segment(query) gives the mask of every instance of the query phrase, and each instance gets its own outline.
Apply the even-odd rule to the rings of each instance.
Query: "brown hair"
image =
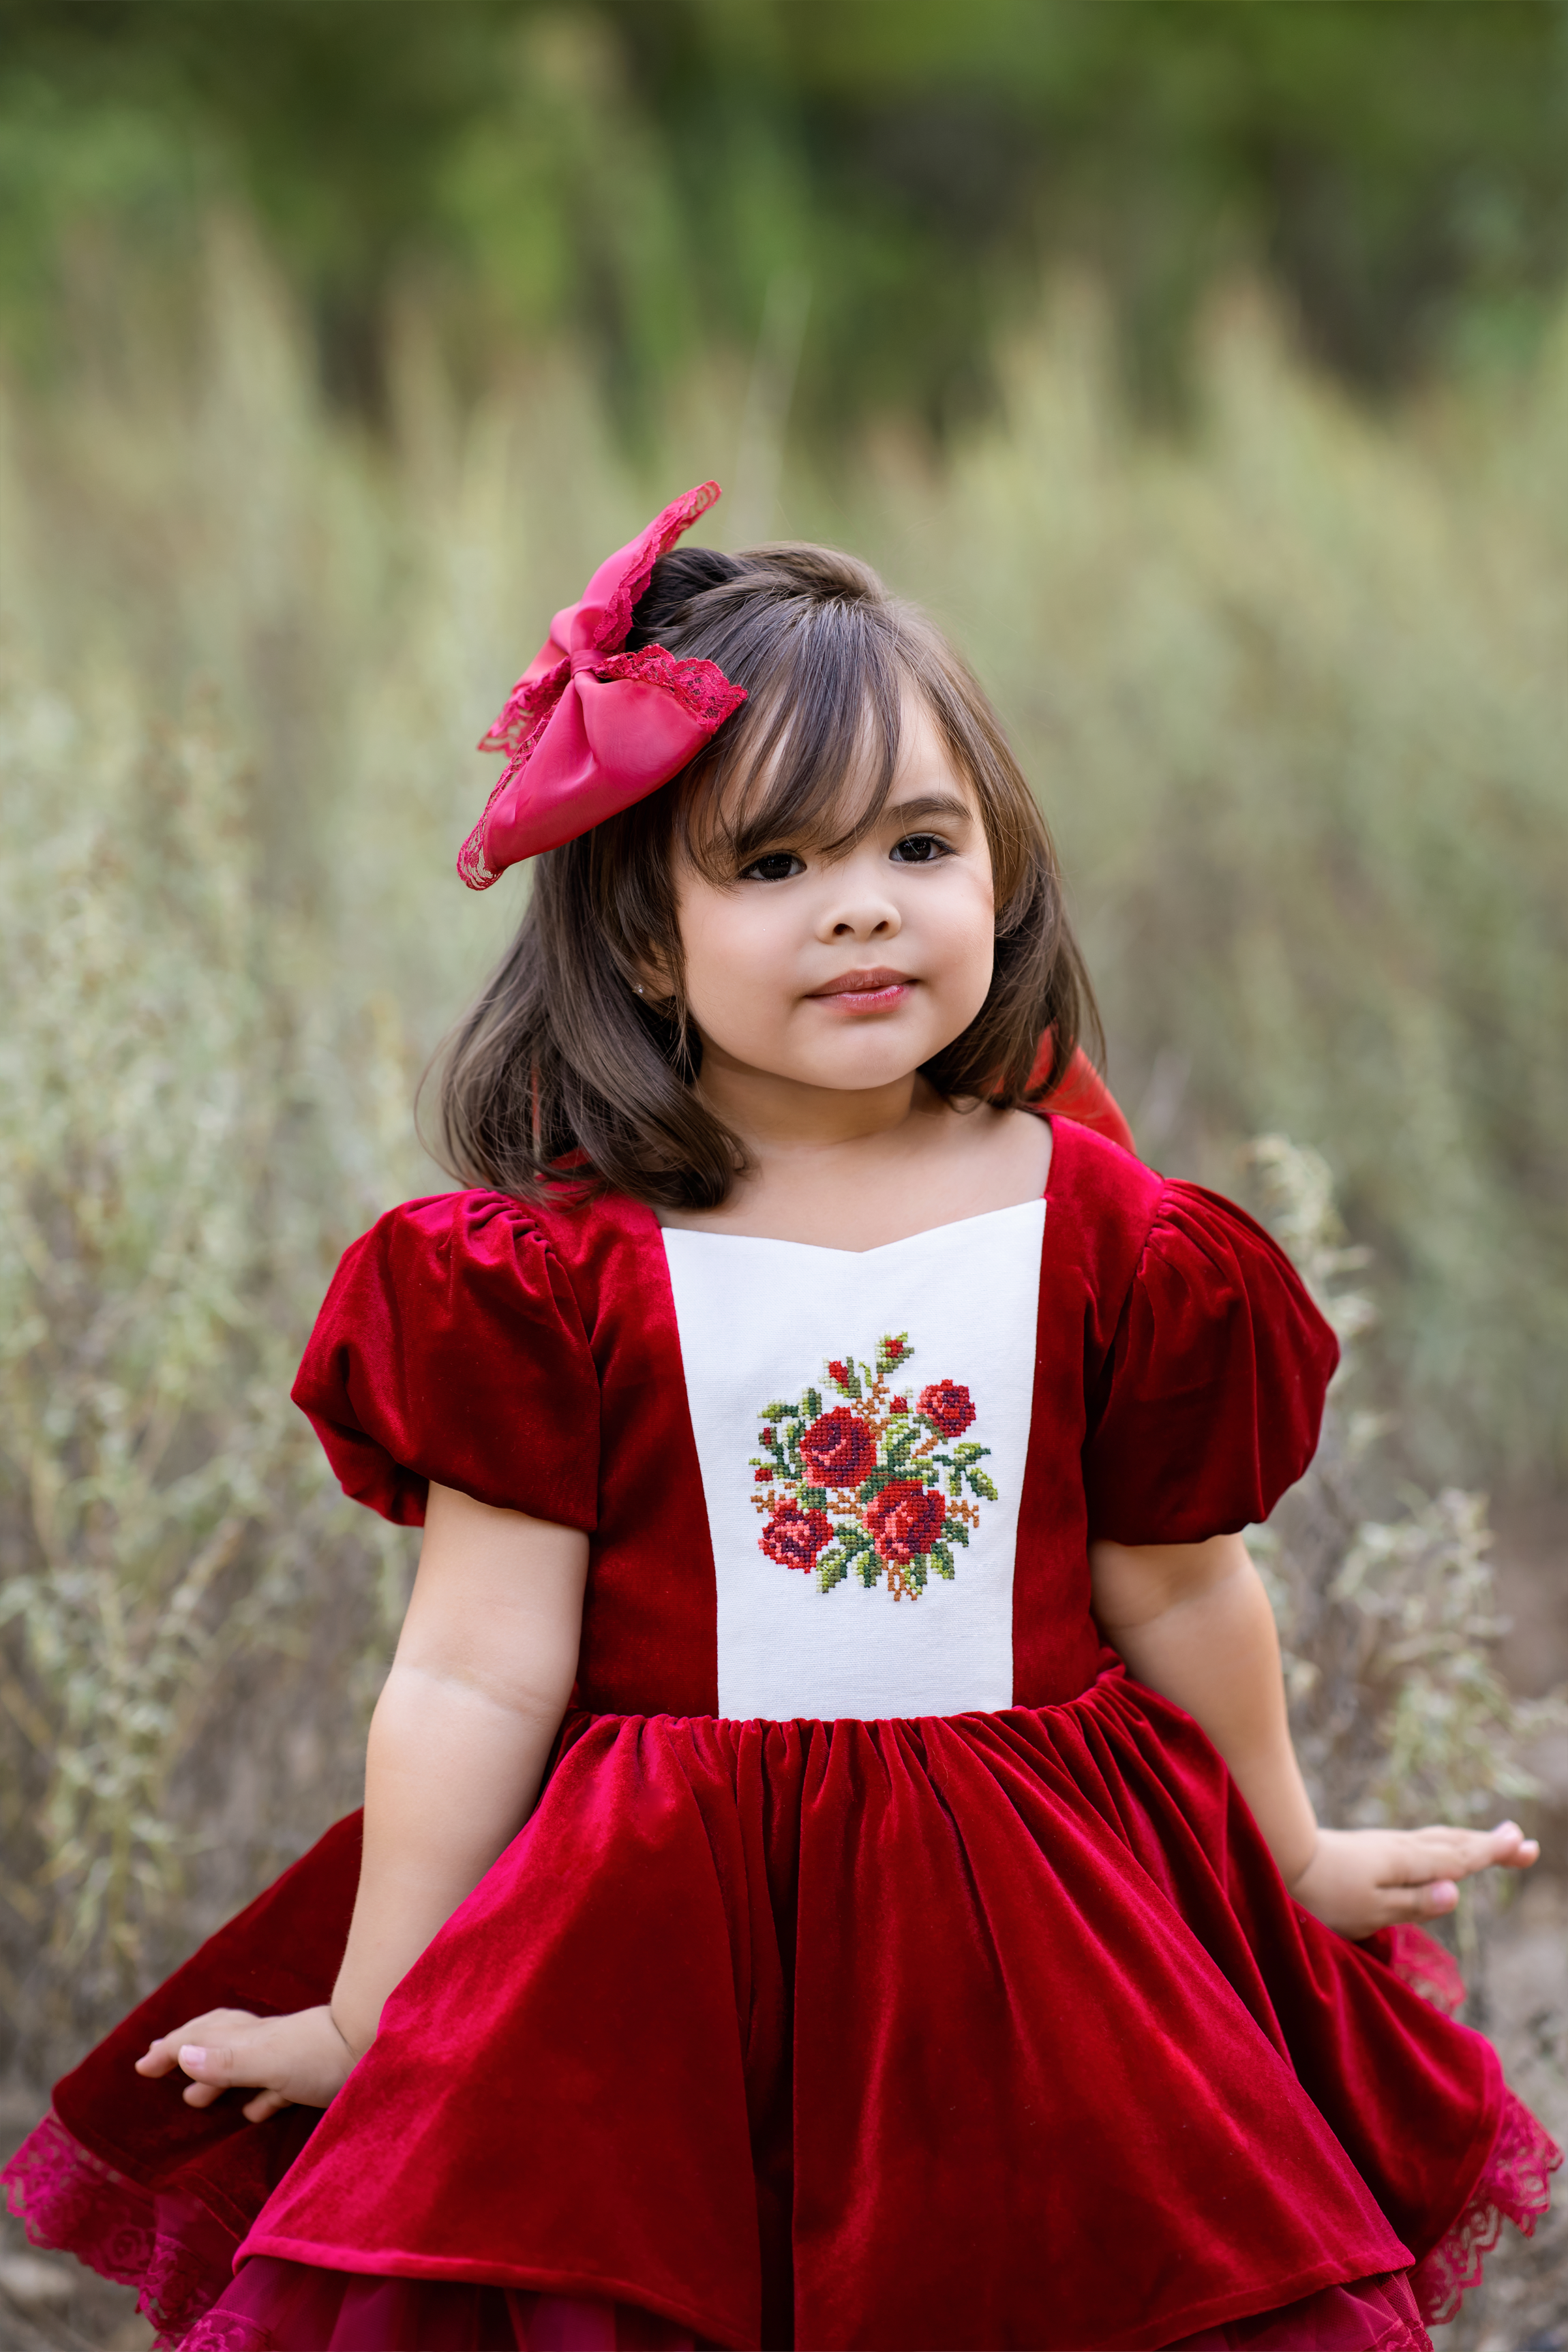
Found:
[[[442,1054],[438,1142],[445,1164],[462,1180],[527,1198],[590,1177],[660,1207],[710,1208],[723,1200],[746,1160],[741,1142],[705,1105],[696,1086],[701,1048],[687,1020],[675,876],[684,856],[715,880],[730,880],[755,856],[781,846],[846,852],[874,824],[897,771],[905,692],[918,692],[980,804],[996,884],[996,947],[992,987],[975,1020],[922,1068],[941,1094],[1010,1107],[1042,1098],[1059,1082],[1086,1019],[1099,1030],[1049,835],[984,690],[922,614],[889,596],[869,568],[831,550],[792,543],[735,555],[690,547],[663,556],[636,609],[628,650],[656,641],[679,658],[707,657],[749,696],[682,773],[643,802],[534,861],[530,900],[515,941]],[[656,1007],[633,992],[649,966],[669,976],[671,996]],[[1028,1087],[1040,1039],[1049,1030],[1054,1052],[1044,1086]],[[859,773],[871,779],[852,821],[845,811],[846,781]]]

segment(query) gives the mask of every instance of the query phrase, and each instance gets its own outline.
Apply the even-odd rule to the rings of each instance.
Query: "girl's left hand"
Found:
[[[1538,1842],[1525,1838],[1517,1823],[1507,1822],[1489,1832],[1443,1825],[1406,1832],[1377,1829],[1355,1831],[1320,1830],[1312,1859],[1289,1887],[1294,1898],[1330,1927],[1355,1940],[1397,1922],[1433,1919],[1453,1910],[1458,1900],[1458,1881],[1492,1865],[1526,1869],[1539,1857]]]
[[[164,2076],[178,2066],[191,2078],[183,2095],[187,2105],[207,2106],[230,2087],[257,2088],[242,2111],[247,2119],[258,2123],[289,2103],[325,2107],[344,2082],[357,2059],[324,2006],[268,2019],[229,2009],[207,2012],[153,2042],[135,2070],[146,2077]]]

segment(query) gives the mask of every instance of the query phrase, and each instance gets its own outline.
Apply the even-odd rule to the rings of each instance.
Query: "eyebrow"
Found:
[[[971,823],[974,821],[974,813],[964,802],[952,796],[939,793],[920,796],[886,806],[879,813],[879,822],[893,820],[910,826],[922,819],[936,818]]]

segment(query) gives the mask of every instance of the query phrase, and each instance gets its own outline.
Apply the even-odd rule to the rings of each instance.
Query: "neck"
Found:
[[[845,1090],[816,1087],[730,1062],[709,1048],[704,1056],[700,1092],[712,1111],[738,1136],[753,1162],[763,1165],[796,1155],[815,1156],[889,1137],[912,1118],[941,1109],[941,1100],[917,1072],[873,1088]]]

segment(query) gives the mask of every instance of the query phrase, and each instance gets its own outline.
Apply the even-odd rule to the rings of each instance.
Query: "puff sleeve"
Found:
[[[481,1502],[591,1531],[597,1521],[599,1381],[575,1295],[562,1266],[527,1210],[506,1195],[460,1192],[407,1203],[384,1216],[344,1254],[317,1321],[291,1394],[311,1422],[345,1492],[397,1524],[422,1524],[429,1480],[458,1488]]]
[[[1171,1181],[1163,1191],[1116,1328],[1101,1391],[1102,1406],[1084,1449],[1084,1475],[1090,1535],[1132,1544],[1198,1542],[1261,1520],[1308,1466],[1316,1446],[1326,1390],[1338,1360],[1338,1343],[1286,1255],[1258,1224],[1232,1203],[1194,1185]]]

